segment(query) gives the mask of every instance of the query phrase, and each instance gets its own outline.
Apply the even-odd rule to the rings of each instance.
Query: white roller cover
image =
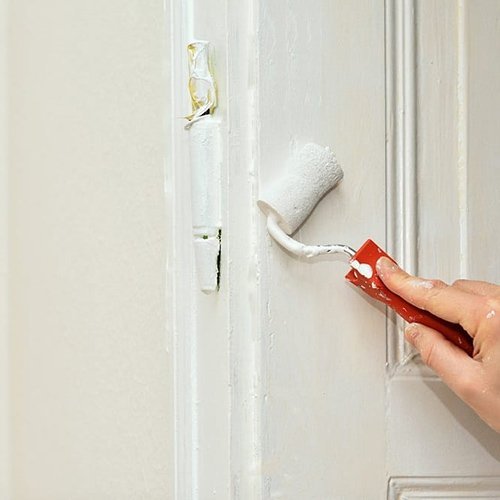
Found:
[[[270,184],[263,192],[257,203],[266,216],[273,212],[277,215],[278,223],[287,234],[293,234],[309,215],[321,198],[343,178],[343,172],[330,148],[308,142],[301,150],[290,166],[287,175]]]

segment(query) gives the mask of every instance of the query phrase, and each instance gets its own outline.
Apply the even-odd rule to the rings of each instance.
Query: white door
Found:
[[[290,255],[268,238],[264,218],[255,205],[260,188],[283,173],[287,159],[309,141],[331,146],[345,171],[345,181],[322,201],[296,236],[304,242],[346,243],[358,248],[369,236],[386,248],[407,270],[448,280],[466,276],[500,282],[497,258],[500,238],[494,230],[498,217],[500,89],[500,68],[494,61],[500,47],[500,1],[324,0],[260,1],[172,0],[172,98],[175,104],[167,178],[170,229],[174,237],[170,242],[168,263],[170,342],[174,354],[176,378],[176,498],[324,500],[328,499],[435,498],[500,498],[500,438],[423,366],[402,341],[402,324],[345,282],[346,261],[331,256],[305,262]],[[214,116],[220,119],[223,155],[220,290],[207,295],[199,291],[194,264],[191,223],[189,133],[177,117],[188,115],[186,44],[193,39],[209,40],[215,48],[215,74],[220,99]]]

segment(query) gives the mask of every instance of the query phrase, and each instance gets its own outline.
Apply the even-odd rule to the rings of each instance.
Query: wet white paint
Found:
[[[358,271],[361,275],[368,279],[371,279],[373,275],[373,270],[372,268],[369,264],[363,263],[358,262],[360,261],[354,260],[350,262],[351,267],[352,267]]]
[[[342,244],[320,245],[306,245],[290,237],[283,229],[279,223],[279,215],[271,212],[267,219],[267,228],[270,235],[283,247],[294,255],[301,257],[311,258],[326,254],[342,253],[351,257],[355,254],[355,250],[348,246]]]

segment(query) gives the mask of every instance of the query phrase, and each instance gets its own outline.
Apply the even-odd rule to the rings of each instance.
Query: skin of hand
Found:
[[[420,354],[424,363],[433,369],[448,386],[484,420],[493,429],[500,433],[500,286],[481,281],[459,280],[450,285],[438,280],[429,280],[416,277],[405,272],[389,259],[383,257],[377,261],[377,271],[384,284],[392,291],[414,305],[448,321],[459,324],[473,337],[474,351],[473,358],[469,357],[465,352],[447,340],[437,331],[417,323],[410,324],[405,331],[405,339],[415,347]]]

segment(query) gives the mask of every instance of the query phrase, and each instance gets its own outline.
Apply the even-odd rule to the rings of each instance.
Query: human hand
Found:
[[[377,261],[377,271],[384,284],[392,291],[414,305],[450,322],[459,324],[473,337],[474,351],[473,358],[469,357],[464,351],[447,340],[437,331],[417,323],[410,324],[405,331],[405,337],[419,352],[424,363],[434,370],[449,387],[489,425],[500,433],[500,286],[481,281],[457,280],[450,286],[439,280],[428,280],[412,276],[401,269],[389,259],[383,257]]]

